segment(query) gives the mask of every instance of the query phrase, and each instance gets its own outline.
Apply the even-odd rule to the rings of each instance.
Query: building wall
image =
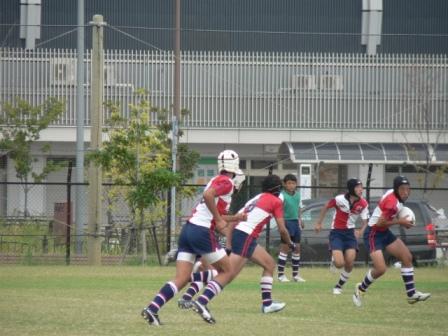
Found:
[[[360,45],[362,0],[346,0],[342,1],[324,0],[182,0],[182,49],[187,50],[209,50],[313,52],[364,53],[366,48]],[[158,48],[164,50],[173,49],[173,36],[174,0],[86,0],[85,5],[85,19],[88,23],[94,14],[102,14],[109,24],[126,33],[133,35],[136,39],[132,39],[115,30],[107,29],[105,44],[107,49],[141,49]],[[377,51],[383,53],[447,53],[448,49],[447,37],[409,36],[415,34],[447,34],[448,1],[443,0],[383,0],[382,43]],[[42,0],[42,24],[53,26],[42,27],[40,43],[44,42],[47,48],[76,48],[76,32],[46,43],[51,39],[73,29],[77,22],[77,9],[75,0]],[[19,24],[19,0],[1,0],[0,5],[0,23]],[[0,41],[4,41],[4,46],[19,47],[23,44],[19,39],[18,27],[0,26]],[[91,37],[86,28],[86,46],[90,49]],[[71,25],[65,27],[59,25]]]
[[[313,129],[344,130],[413,130],[419,131],[447,129],[448,117],[445,112],[448,105],[448,56],[404,55],[375,55],[264,53],[237,53],[202,52],[182,54],[181,107],[189,111],[182,119],[182,128],[242,130],[241,139],[252,131],[263,129],[306,130]],[[2,49],[0,61],[0,101],[11,101],[18,97],[38,105],[50,96],[66,101],[66,111],[56,123],[65,126],[76,126],[76,52],[64,50],[45,50],[31,51]],[[173,92],[173,53],[126,51],[122,52],[106,51],[104,65],[105,71],[104,100],[119,104],[123,117],[130,117],[129,103],[139,103],[135,91],[140,88],[148,90],[148,98],[154,106],[172,112]],[[86,54],[85,69],[85,123],[90,124],[91,67],[90,54]],[[159,122],[161,118],[154,111],[150,117],[153,123]],[[110,119],[110,110],[104,109],[104,120]]]
[[[46,215],[46,187],[42,185],[27,185],[29,186],[15,184],[7,185],[6,198],[7,202],[6,209],[6,216],[23,216],[27,210],[28,215],[37,216]],[[37,160],[33,164],[33,171],[39,174],[42,170],[46,161],[46,157],[40,154],[36,153],[33,159]],[[13,162],[9,158],[7,166],[7,182],[20,182],[17,178]],[[25,190],[25,186],[28,190],[27,197],[27,201],[26,203]],[[30,177],[28,182],[33,182],[32,178]]]

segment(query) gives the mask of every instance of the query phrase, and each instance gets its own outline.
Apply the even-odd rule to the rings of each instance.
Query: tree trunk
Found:
[[[142,265],[144,265],[147,261],[147,252],[146,231],[143,227],[144,217],[144,210],[140,208],[139,213],[140,211],[139,226],[141,243],[142,261]]]
[[[27,177],[24,182],[25,182],[24,191],[24,217],[29,217],[30,215],[29,211],[28,210],[28,194],[30,190],[27,183],[28,181]]]
[[[141,230],[140,234],[142,253],[142,265],[145,265],[147,261],[147,247],[146,234],[146,230]]]

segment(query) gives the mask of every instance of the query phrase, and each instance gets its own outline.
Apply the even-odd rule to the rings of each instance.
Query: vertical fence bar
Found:
[[[437,55],[396,55],[328,54],[241,52],[185,52],[184,70],[183,74],[184,106],[190,109],[191,115],[185,119],[185,125],[207,128],[212,127],[310,128],[395,129],[413,129],[425,122],[425,113],[419,108],[419,104],[426,104],[429,127],[436,128],[447,121],[444,112],[447,102],[444,93],[446,86],[446,57]],[[75,54],[73,50],[53,49],[42,49],[31,51],[19,49],[2,49],[1,59],[2,83],[0,98],[4,101],[19,97],[37,106],[50,96],[66,100],[66,112],[53,124],[67,126],[74,126],[75,114],[74,87],[71,83]],[[123,116],[129,117],[128,103],[136,101],[131,88],[144,87],[150,90],[152,103],[158,107],[170,109],[172,94],[170,86],[172,57],[170,53],[158,51],[111,51],[106,52],[106,75],[105,94],[108,100],[121,101]],[[299,83],[293,88],[294,76],[309,77],[310,83]],[[90,110],[86,107],[86,124],[90,123]],[[90,56],[88,49],[85,54],[89,66]],[[432,91],[422,92],[432,83]],[[87,107],[91,98],[88,94],[85,103]],[[91,76],[90,67],[86,66],[86,73]],[[313,88],[312,78],[317,86]],[[87,85],[91,85],[87,76]]]
[[[70,260],[71,234],[71,223],[72,225],[71,216],[72,218],[71,211],[71,184],[72,164],[72,160],[69,160],[68,166],[67,183],[67,204],[66,225],[66,255],[65,257],[66,265],[70,265]]]

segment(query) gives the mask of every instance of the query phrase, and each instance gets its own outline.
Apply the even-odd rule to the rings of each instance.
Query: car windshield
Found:
[[[318,206],[307,209],[302,212],[302,219],[304,223],[305,229],[314,229],[314,225],[317,221],[318,220],[323,204],[322,205],[322,206]],[[335,210],[336,209],[332,208],[327,211],[327,212],[325,216],[322,225],[323,223],[323,229],[330,229]]]
[[[437,227],[444,228],[448,227],[448,220],[445,214],[445,212],[443,208],[437,210],[436,208],[431,205],[427,203],[424,203],[425,207],[427,210],[431,218],[432,223],[436,225]]]
[[[423,217],[422,211],[418,204],[419,203],[409,202],[404,205],[408,207],[414,212],[415,218],[415,225],[418,226],[424,226],[426,225],[425,221]]]
[[[304,229],[307,230],[314,230],[314,225],[319,217],[321,209],[324,204],[320,205],[316,205],[303,211],[301,217],[303,222],[305,226]],[[327,212],[323,222],[323,229],[331,229],[331,224],[335,210],[330,208],[328,212]],[[277,224],[275,219],[271,219],[270,224],[270,229],[277,230]]]

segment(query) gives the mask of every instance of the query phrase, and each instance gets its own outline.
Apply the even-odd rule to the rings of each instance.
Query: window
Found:
[[[297,170],[298,164],[296,163],[283,163],[283,169],[286,170]]]
[[[262,160],[254,160],[250,163],[252,164],[251,167],[253,169],[264,169],[269,170],[271,166],[274,169],[278,169],[278,163],[274,161]]]
[[[385,168],[385,172],[390,173],[398,173],[399,171],[399,166],[393,165],[386,165]]]

